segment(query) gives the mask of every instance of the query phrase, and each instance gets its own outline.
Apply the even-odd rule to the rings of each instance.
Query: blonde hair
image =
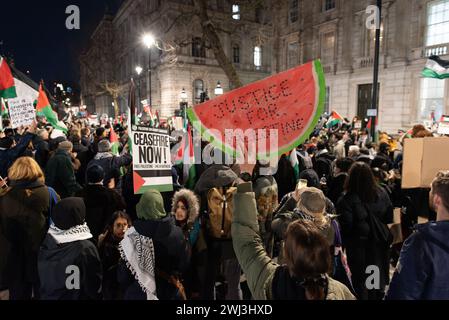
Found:
[[[42,170],[38,164],[33,158],[29,157],[19,157],[8,170],[8,176],[9,180],[18,181],[33,181],[37,180],[40,182],[45,183],[45,179],[44,174]]]

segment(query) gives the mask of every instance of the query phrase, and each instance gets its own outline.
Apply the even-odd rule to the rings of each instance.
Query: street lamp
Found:
[[[221,88],[221,84],[219,80],[217,83],[217,85],[214,92],[216,96],[222,95],[224,92],[222,86]]]
[[[149,52],[148,77],[149,77],[148,82],[148,96],[149,106],[152,107],[151,87],[151,49],[154,44],[155,44],[155,40],[153,36],[150,34],[145,34],[142,40],[144,45],[148,48]]]
[[[180,105],[182,114],[183,114],[184,126],[187,127],[186,125],[187,121],[187,109],[188,105],[187,101],[188,97],[184,87],[183,87],[180,95],[181,101]]]
[[[138,89],[138,102],[139,100],[138,108],[140,107],[141,95],[141,78],[140,76],[143,70],[144,69],[140,66],[136,66],[135,70],[138,76],[138,81],[137,85]],[[139,111],[138,109],[137,111]]]
[[[180,97],[182,101],[182,102],[186,102],[187,98],[188,98],[187,94],[185,90],[185,88],[182,88],[181,94]]]

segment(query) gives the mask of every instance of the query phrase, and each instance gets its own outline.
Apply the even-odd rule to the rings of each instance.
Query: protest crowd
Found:
[[[134,193],[132,164],[127,125],[119,122],[90,125],[83,119],[71,118],[66,132],[48,126],[42,119],[28,127],[12,130],[4,119],[0,142],[0,172],[2,187],[0,197],[0,290],[2,299],[99,300],[239,300],[243,299],[320,300],[449,299],[449,278],[446,266],[449,261],[449,172],[439,172],[429,188],[401,189],[402,145],[406,139],[433,136],[423,125],[417,125],[410,131],[394,137],[381,133],[375,143],[367,128],[355,128],[356,121],[340,120],[323,115],[321,121],[307,140],[289,154],[283,154],[273,175],[259,175],[258,168],[268,165],[261,162],[252,165],[195,164],[196,178],[193,185],[186,181],[182,163],[172,165],[173,192],[161,192],[150,189],[140,196]],[[395,211],[399,215],[399,234],[393,233]],[[201,150],[220,151],[203,141]],[[71,289],[69,278],[72,274],[78,276]],[[428,219],[428,223],[417,225],[419,216]]]

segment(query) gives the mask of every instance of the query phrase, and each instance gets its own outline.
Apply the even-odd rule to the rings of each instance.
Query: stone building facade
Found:
[[[366,27],[366,22],[372,12],[367,12],[368,6],[375,4],[374,0],[315,0],[290,0],[283,10],[279,38],[279,49],[280,71],[295,65],[296,61],[301,64],[312,59],[321,58],[326,75],[327,96],[326,105],[328,110],[335,110],[351,119],[355,115],[366,118],[366,110],[371,108],[375,38],[375,30],[371,30]],[[421,72],[429,55],[436,54],[449,61],[449,0],[384,0],[382,8],[381,41],[379,72],[379,117],[378,122],[380,129],[393,133],[402,128],[407,128],[414,123],[429,120],[433,110],[438,121],[440,115],[449,113],[449,80],[421,79]]]
[[[101,90],[100,86],[106,82],[113,83],[120,89],[119,102],[122,112],[127,103],[130,78],[134,78],[141,100],[149,98],[149,64],[151,51],[151,94],[152,106],[164,117],[171,116],[179,107],[181,100],[181,93],[184,89],[188,97],[187,101],[190,106],[200,102],[201,92],[207,91],[209,98],[213,98],[218,81],[225,92],[231,89],[230,84],[224,72],[215,59],[212,51],[203,40],[200,22],[192,13],[192,1],[178,0],[159,1],[155,0],[126,0],[114,17],[105,16],[93,34],[91,43],[81,58],[81,84],[83,100],[91,112],[113,114],[111,95]],[[256,10],[237,11],[228,0],[210,1],[209,14],[216,25],[231,32],[220,32],[220,39],[227,56],[231,58],[241,80],[245,84],[267,77],[271,74],[271,45],[261,40],[259,36],[260,23],[256,22]],[[147,33],[151,33],[157,43],[149,49],[142,44],[142,36]],[[257,46],[259,60],[256,67],[254,59],[254,51]],[[139,65],[144,71],[138,76],[135,69]],[[102,54],[108,54],[107,58],[101,59]]]
[[[355,115],[363,118],[370,107],[373,73],[375,31],[367,28],[365,23],[370,16],[367,7],[374,4],[374,0],[281,0],[271,3],[267,0],[265,8],[245,11],[234,7],[231,0],[210,0],[210,13],[218,27],[235,27],[232,33],[220,33],[222,43],[228,56],[233,62],[243,83],[249,83],[314,59],[321,58],[326,75],[326,107],[328,111],[335,110],[349,118]],[[143,33],[151,31],[155,38],[160,40],[159,47],[152,50],[152,82],[151,91],[153,106],[160,111],[163,117],[169,116],[179,107],[181,89],[187,91],[189,106],[197,103],[201,90],[207,90],[212,99],[218,80],[226,92],[231,89],[224,72],[218,65],[211,49],[201,47],[201,31],[199,21],[187,14],[183,17],[192,23],[170,27],[178,18],[180,12],[190,12],[191,1],[126,0],[115,17],[105,16],[92,36],[91,44],[81,59],[81,85],[85,102],[93,111],[94,104],[98,113],[103,112],[111,113],[111,98],[93,84],[107,80],[124,86],[120,104],[126,105],[126,85],[133,76],[140,85],[141,97],[148,96],[148,49],[143,47],[140,40]],[[429,120],[433,110],[435,117],[449,113],[449,80],[422,79],[420,74],[429,55],[436,54],[449,61],[449,0],[384,0],[382,10],[380,67],[379,78],[379,127],[391,133],[400,128],[405,128],[418,121]],[[145,71],[138,80],[133,69],[140,64]]]

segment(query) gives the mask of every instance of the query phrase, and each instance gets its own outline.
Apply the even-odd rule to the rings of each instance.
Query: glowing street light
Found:
[[[222,95],[224,92],[222,86],[221,88],[221,84],[219,80],[217,83],[217,85],[214,92],[216,96]]]
[[[153,36],[150,34],[146,34],[144,35],[142,40],[145,45],[149,49],[155,44],[155,40]]]
[[[136,73],[140,76],[141,72],[142,74],[143,68],[139,66],[138,66],[135,68]]]

